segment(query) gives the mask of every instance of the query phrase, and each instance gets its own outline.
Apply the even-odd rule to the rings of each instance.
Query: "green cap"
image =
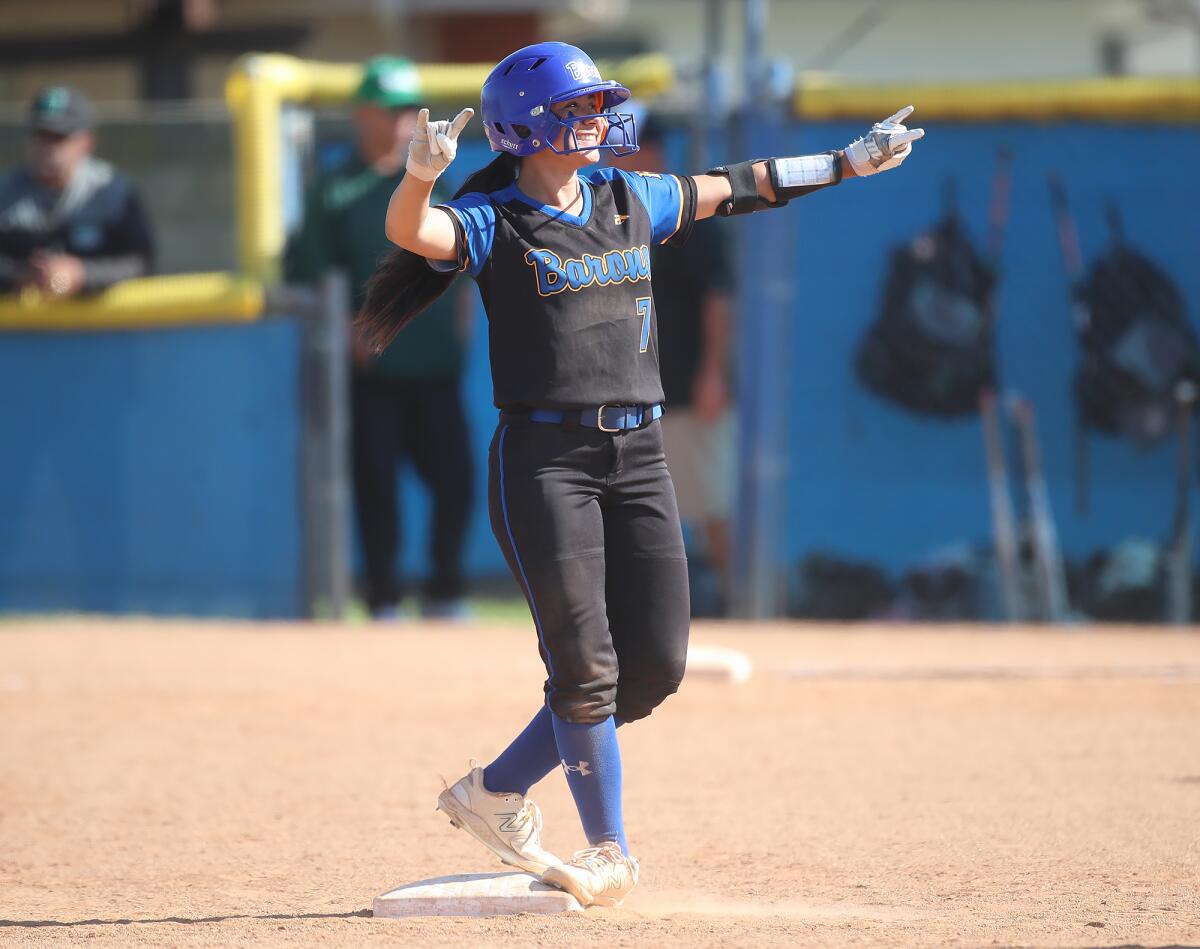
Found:
[[[378,56],[364,63],[362,79],[353,97],[355,101],[391,109],[415,107],[421,104],[421,91],[419,74],[414,64],[406,58],[391,56]]]

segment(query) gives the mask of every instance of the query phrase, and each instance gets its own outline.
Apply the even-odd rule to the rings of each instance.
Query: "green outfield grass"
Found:
[[[470,596],[467,600],[471,621],[508,625],[522,625],[531,623],[528,607],[523,599],[515,597],[489,596]],[[355,624],[365,624],[371,622],[371,617],[363,601],[356,599],[350,605],[347,617],[348,621]],[[400,621],[419,619],[419,611],[416,602],[409,600],[402,606]]]

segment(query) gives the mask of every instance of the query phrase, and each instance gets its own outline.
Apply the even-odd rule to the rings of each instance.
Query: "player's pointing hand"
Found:
[[[908,129],[904,122],[914,110],[914,106],[910,105],[901,109],[883,121],[874,124],[868,134],[848,145],[844,152],[847,161],[859,177],[867,176],[898,167],[910,153],[912,143],[924,136],[924,129]]]
[[[424,181],[434,181],[456,157],[458,138],[474,113],[473,109],[465,108],[452,120],[429,120],[429,109],[423,108],[418,113],[414,134],[410,144],[406,168],[407,172]]]

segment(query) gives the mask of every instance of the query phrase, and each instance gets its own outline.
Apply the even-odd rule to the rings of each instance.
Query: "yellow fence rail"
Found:
[[[962,85],[922,84],[856,85],[811,75],[800,78],[795,90],[792,107],[796,117],[812,120],[856,119],[876,120],[911,102],[917,107],[913,122],[944,121],[1031,121],[1038,122],[1078,120],[1129,123],[1194,123],[1200,121],[1200,78],[1101,78],[1054,82],[988,83]]]
[[[0,330],[19,331],[58,331],[71,332],[162,327],[177,324],[248,322],[259,319],[265,310],[264,287],[260,281],[230,273],[203,273],[145,278],[125,281],[97,295],[63,300],[31,292],[20,296],[0,296]]]

